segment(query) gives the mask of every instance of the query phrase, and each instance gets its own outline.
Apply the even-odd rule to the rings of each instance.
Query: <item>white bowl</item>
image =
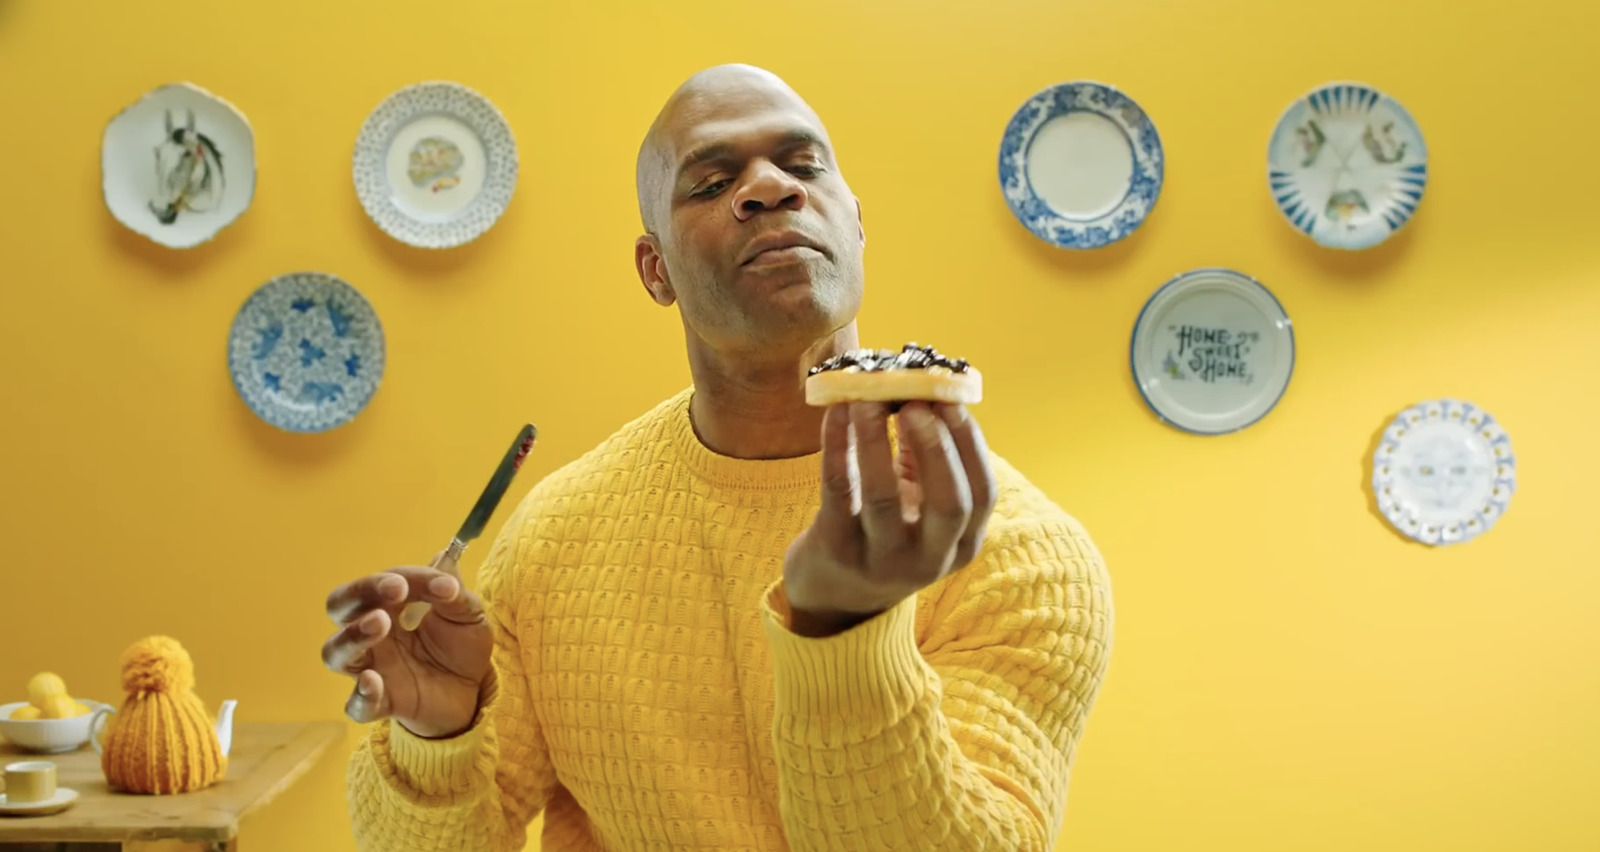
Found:
[[[15,720],[10,718],[11,714],[29,702],[17,702],[0,705],[0,736],[26,751],[49,753],[60,753],[76,751],[90,740],[90,725],[95,710],[110,706],[99,702],[85,699],[77,699],[90,708],[90,713],[67,719]]]

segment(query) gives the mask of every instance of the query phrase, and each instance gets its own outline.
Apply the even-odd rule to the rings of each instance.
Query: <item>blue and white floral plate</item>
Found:
[[[1418,403],[1398,413],[1386,428],[1374,453],[1372,486],[1380,512],[1399,533],[1425,544],[1439,546],[1466,542],[1488,531],[1506,511],[1516,486],[1516,463],[1508,434],[1491,415],[1471,403],[1452,399],[1439,399]]]
[[[1420,204],[1427,181],[1427,149],[1420,130],[1408,112],[1397,101],[1366,85],[1338,82],[1317,89],[1292,104],[1281,117],[1270,140],[1268,156],[1268,184],[1278,208],[1290,224],[1324,247],[1352,250],[1366,249],[1381,243],[1410,220]]]
[[[999,159],[999,179],[1005,199],[1014,216],[1038,238],[1060,248],[1091,249],[1107,246],[1128,237],[1153,210],[1164,181],[1164,153],[1157,130],[1143,109],[1123,92],[1098,82],[1080,81],[1054,85],[1034,95],[1013,115],[1004,132]]]
[[[306,433],[327,431],[348,422],[365,407],[379,386],[385,367],[385,345],[381,325],[371,305],[353,286],[333,276],[316,272],[296,272],[274,278],[255,291],[237,313],[228,338],[228,366],[239,396],[262,420],[285,431]]]
[[[1243,429],[1264,417],[1284,395],[1294,367],[1295,342],[1290,320],[1280,303],[1263,285],[1247,275],[1228,269],[1206,268],[1186,272],[1165,283],[1149,298],[1135,322],[1130,348],[1131,369],[1137,386],[1146,403],[1161,420],[1180,430],[1203,435],[1218,435]]]
[[[354,155],[353,174],[358,197],[365,211],[386,235],[420,248],[445,249],[465,244],[488,231],[506,211],[518,181],[518,150],[510,126],[495,106],[480,93],[458,83],[433,81],[408,86],[392,94],[368,116],[359,134]]]

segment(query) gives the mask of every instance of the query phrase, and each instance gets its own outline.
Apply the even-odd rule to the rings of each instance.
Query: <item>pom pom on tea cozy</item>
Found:
[[[185,692],[193,689],[195,684],[192,659],[186,650],[174,639],[164,636],[152,636],[134,643],[124,652],[121,661],[123,690],[130,694],[157,692]]]

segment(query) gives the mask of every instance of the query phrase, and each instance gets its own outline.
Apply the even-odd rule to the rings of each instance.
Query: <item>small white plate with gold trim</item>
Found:
[[[1466,542],[1487,532],[1505,513],[1516,486],[1516,462],[1508,434],[1492,416],[1472,403],[1449,398],[1420,402],[1398,413],[1386,428],[1374,453],[1372,486],[1379,510],[1397,532],[1424,544],[1439,546]]]

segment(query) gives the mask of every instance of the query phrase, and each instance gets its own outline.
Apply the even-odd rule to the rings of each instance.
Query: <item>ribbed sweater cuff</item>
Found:
[[[839,734],[862,725],[857,735],[904,717],[926,691],[934,674],[922,657],[915,640],[916,595],[910,596],[889,610],[837,635],[823,638],[802,637],[788,630],[780,580],[766,597],[765,624],[774,667],[776,714],[780,717],[807,718],[839,724],[826,726]]]
[[[488,709],[498,691],[495,679],[492,675],[480,704],[480,709],[472,727],[457,736],[446,739],[430,739],[417,736],[392,719],[387,722],[388,753],[398,780],[424,796],[447,796],[470,792],[487,779],[479,767],[480,762],[493,757],[488,753],[489,714]]]

